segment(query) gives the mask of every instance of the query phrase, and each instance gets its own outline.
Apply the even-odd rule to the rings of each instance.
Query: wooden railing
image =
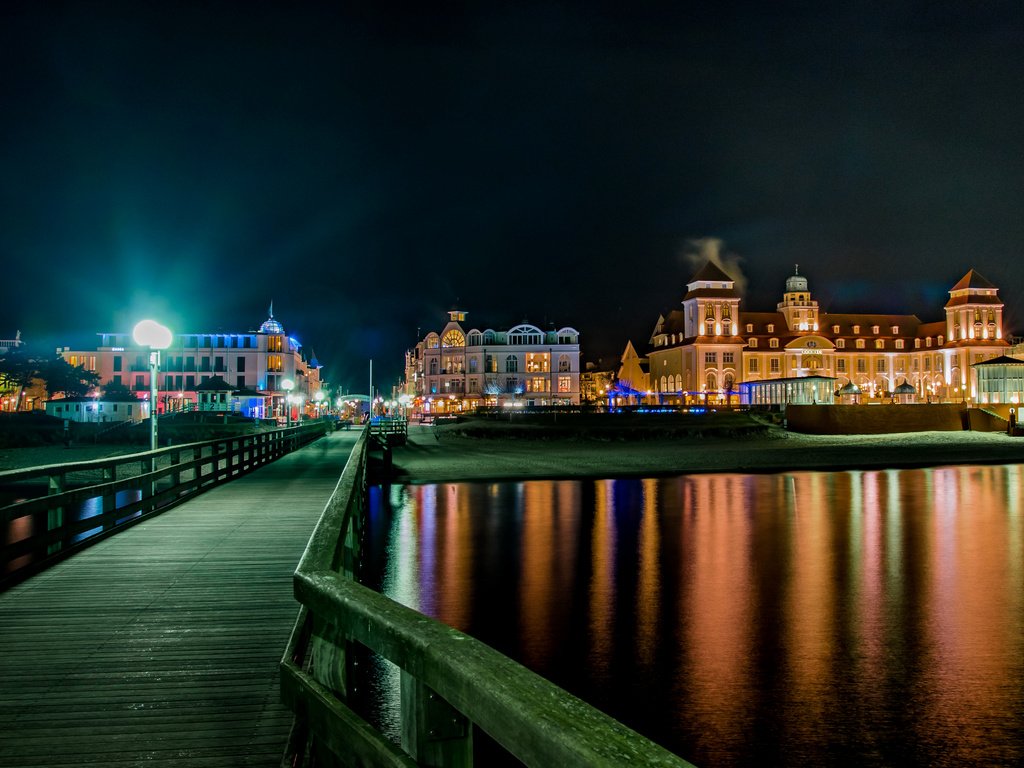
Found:
[[[364,429],[311,537],[294,576],[294,591],[301,608],[281,664],[281,697],[296,715],[283,766],[472,766],[474,729],[478,727],[527,766],[684,766],[688,763],[479,641],[389,599],[354,581],[367,500],[366,471],[369,430]],[[390,741],[355,710],[350,692],[359,645],[396,664],[401,670],[400,697],[401,745]]]
[[[151,451],[91,461],[59,464],[0,472],[0,489],[5,497],[18,499],[0,508],[0,590],[7,587],[98,540],[160,512],[196,494],[262,466],[324,434],[324,423],[197,442]]]

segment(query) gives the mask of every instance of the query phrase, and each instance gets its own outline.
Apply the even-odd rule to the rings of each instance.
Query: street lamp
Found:
[[[171,331],[166,327],[152,320],[142,320],[136,324],[133,330],[133,340],[140,346],[149,347],[150,351],[149,363],[150,367],[150,422],[151,450],[156,450],[158,445],[157,408],[157,379],[160,360],[160,351],[169,347],[173,338]]]
[[[323,405],[325,398],[324,392],[322,390],[318,390],[314,395],[315,405],[318,419],[321,415],[321,409]]]
[[[290,427],[291,421],[291,409],[290,405],[291,401],[291,392],[294,388],[295,384],[291,379],[284,379],[281,383],[281,387],[287,393],[284,399],[285,403],[286,417],[286,426]]]

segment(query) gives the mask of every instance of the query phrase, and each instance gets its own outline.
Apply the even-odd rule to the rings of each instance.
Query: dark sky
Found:
[[[144,314],[164,319],[175,331],[250,330],[264,320],[270,300],[287,330],[315,351],[331,381],[358,390],[371,356],[380,381],[396,379],[418,329],[440,328],[455,301],[469,313],[469,325],[503,327],[522,321],[578,328],[586,359],[617,355],[630,337],[642,350],[658,312],[679,301],[692,270],[689,241],[718,237],[748,278],[747,309],[772,309],[796,261],[825,311],[915,311],[924,319],[939,319],[948,288],[972,266],[1001,287],[1013,332],[1024,334],[1024,20],[1019,3],[900,3],[620,4],[620,11],[599,13],[573,4],[446,4],[417,11],[377,2],[350,3],[343,9],[291,3],[48,3],[25,1],[0,5],[0,337],[18,330],[39,347],[95,342],[95,331],[126,330]]]

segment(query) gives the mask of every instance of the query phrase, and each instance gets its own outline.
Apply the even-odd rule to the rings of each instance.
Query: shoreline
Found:
[[[434,432],[428,427],[410,426],[408,445],[394,448],[391,482],[405,484],[601,478],[652,477],[714,473],[778,473],[798,471],[830,471],[904,469],[959,465],[1024,464],[1024,439],[1009,437],[1002,433],[960,432],[927,432],[829,436],[790,433],[780,429],[758,436],[687,438],[659,437],[647,440],[597,440],[582,438],[529,439],[501,437],[468,437]]]

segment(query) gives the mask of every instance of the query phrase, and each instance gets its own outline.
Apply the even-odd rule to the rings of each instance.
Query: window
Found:
[[[485,371],[491,373],[497,373],[497,365],[495,357],[491,355],[486,355],[485,362]]]
[[[774,324],[768,324],[767,327],[767,332],[770,333],[774,333],[775,327],[774,329]]]
[[[540,372],[549,372],[549,357],[548,353],[526,353],[526,371],[531,373]]]
[[[723,352],[723,364],[730,365],[734,364],[734,352]]]
[[[758,371],[758,362],[757,358],[751,357],[748,361],[748,371],[755,373]]]
[[[841,331],[839,325],[834,325],[833,324],[832,329],[833,334],[837,334]]]
[[[846,360],[842,359],[838,359],[836,362],[836,368],[837,372],[842,373],[846,373]]]
[[[211,369],[211,360],[207,357],[203,357],[200,361],[200,370],[208,373]],[[280,370],[279,368],[274,370]]]
[[[887,362],[885,358],[877,358],[876,361],[876,371],[880,373],[884,373],[887,369]]]
[[[898,339],[896,340],[895,341],[895,348],[900,350],[904,349],[904,340],[902,339]]]
[[[931,358],[927,356],[924,359],[924,369],[926,372],[931,370]]]
[[[727,319],[723,319],[722,327],[723,335],[728,336],[732,336],[731,329],[731,322]]]
[[[507,355],[505,362],[505,372],[518,372],[518,358],[514,355]]]
[[[240,375],[236,377],[236,389],[245,389],[245,375]]]
[[[567,393],[571,392],[571,376],[567,375],[559,375],[557,380],[558,392],[563,393]]]
[[[281,355],[268,355],[267,360],[267,370],[273,372],[281,372],[283,369],[283,364]],[[203,359],[204,364],[202,370],[207,371],[209,370],[208,359]]]
[[[770,373],[778,373],[780,370],[780,359],[777,357],[771,357],[769,363],[770,361]]]
[[[878,325],[874,325],[873,327],[872,325],[872,333],[874,334],[878,334],[879,332],[879,327]]]
[[[748,323],[746,326],[746,332],[749,333],[753,333],[753,324]]]
[[[859,339],[856,339],[855,345],[857,349],[864,349],[865,347],[865,340],[861,338],[857,338]]]
[[[468,362],[468,369],[470,374],[474,374],[478,372],[478,360],[475,358],[470,358]]]
[[[749,348],[757,348],[758,346],[758,340],[755,338],[749,339],[748,344]]]
[[[246,358],[243,356],[238,356],[236,360],[236,372],[244,372],[246,369]]]
[[[558,365],[558,370],[561,372],[567,372],[571,370],[570,365],[570,361],[569,356],[564,354],[559,356]]]
[[[222,356],[216,356],[214,359],[214,371],[219,372],[225,372],[224,357]]]
[[[791,360],[791,369],[796,370],[798,366],[797,365],[798,361],[796,357],[792,357]]]
[[[439,364],[437,359],[431,359],[429,367],[429,373],[432,375],[437,375],[438,373]]]
[[[470,379],[468,382],[469,387],[469,391],[474,393],[478,391],[478,381],[475,379]]]
[[[714,335],[714,324],[713,320],[706,320],[705,335],[712,336]]]
[[[867,373],[867,362],[865,358],[862,357],[857,359],[857,373]]]
[[[267,348],[268,352],[277,352],[279,353],[283,351],[283,336],[269,336],[267,342],[268,340]]]
[[[190,391],[195,389],[195,375],[189,375],[185,377],[185,389]],[[268,377],[268,385],[269,381],[270,377]]]
[[[944,339],[943,335],[939,335],[937,339],[937,344],[941,347],[944,343]]]
[[[875,348],[878,349],[884,349],[884,341],[881,339],[877,339],[875,342]]]
[[[140,375],[136,375],[135,380],[135,389],[140,390],[145,389],[145,383],[144,376]]]
[[[717,352],[705,352],[705,365],[717,365]]]
[[[860,334],[860,324],[856,324],[852,326],[852,330],[855,335]]]
[[[122,371],[122,357],[119,355],[113,357],[113,370],[117,372]]]
[[[508,393],[514,393],[519,391],[517,379],[516,377],[507,377],[505,391]]]
[[[916,349],[920,349],[921,345],[921,339],[917,337],[914,341],[914,348]]]
[[[772,348],[778,348],[779,344],[779,340],[777,338],[773,338],[769,340],[769,347]]]
[[[899,335],[899,326],[897,325],[893,325],[892,328],[892,335]]]
[[[844,349],[845,347],[845,339],[837,339],[836,342],[836,347],[839,349]]]

